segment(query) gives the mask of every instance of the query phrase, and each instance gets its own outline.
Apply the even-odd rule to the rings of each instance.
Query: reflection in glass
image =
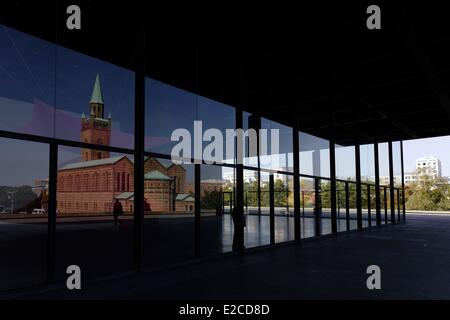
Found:
[[[174,164],[171,160],[149,157],[145,157],[144,164],[144,203],[145,207],[144,232],[144,266],[151,267],[176,263],[194,258],[195,252],[194,246],[195,242],[195,225],[194,221],[195,207],[194,178],[194,164]]]
[[[335,154],[336,152],[336,178],[339,179],[351,181],[356,181],[356,174],[355,167],[356,169],[355,160],[355,146],[344,146],[336,145]]]
[[[246,248],[271,244],[270,243],[270,229],[269,206],[269,198],[267,194],[269,189],[268,181],[262,182],[259,189],[258,171],[254,170],[244,170],[244,204],[246,224],[244,228],[244,238]],[[261,200],[260,202],[258,190],[261,189]],[[261,207],[261,212],[259,209],[259,204]]]
[[[201,165],[201,179],[200,184],[201,196],[201,209],[200,252],[202,256],[207,256],[232,251],[233,245],[236,240],[234,236],[234,225],[232,215],[236,199],[235,191],[236,171],[234,168],[209,165]]]
[[[57,80],[55,126],[55,136],[58,138],[102,145],[108,145],[127,148],[133,148],[134,142],[134,73],[130,71],[117,66],[62,47],[58,47],[57,62]],[[95,138],[85,133],[87,129],[96,131]],[[82,131],[80,136],[80,120]]]
[[[294,221],[293,202],[293,177],[289,175],[274,173],[274,189],[275,229],[275,243],[290,241],[295,239]],[[261,172],[262,177],[267,172]]]
[[[299,132],[300,168],[300,172],[301,174],[318,176],[323,177],[330,177],[330,168],[329,147],[329,143],[327,140],[316,137],[307,133]]]
[[[316,196],[315,183],[313,178],[308,178],[300,177],[300,195],[301,217],[301,237],[304,238],[315,237],[315,227],[316,221],[315,216],[316,208]]]
[[[146,77],[145,90],[146,94],[145,117],[145,150],[162,154],[170,155],[173,147],[179,142],[171,141],[172,132],[177,129],[185,129],[193,136],[194,121],[197,119],[197,95]],[[191,149],[191,155],[193,154]]]
[[[260,164],[261,168],[289,172],[293,172],[293,145],[292,128],[270,120],[263,118],[261,120],[261,128],[266,130],[267,136],[261,135],[260,142]]]
[[[5,26],[0,25],[0,118],[0,130],[53,137],[54,133],[55,65],[56,45],[50,43]]]
[[[49,182],[49,148],[46,144],[17,140],[0,138],[0,147],[2,151],[0,159],[0,233],[1,237],[0,246],[0,291],[40,284],[44,283],[46,279],[48,190]]]
[[[96,154],[95,150],[59,146],[58,153],[57,191],[56,266],[56,276],[59,281],[63,281],[66,276],[66,269],[68,265],[77,265],[82,269],[84,278],[92,278],[109,274],[126,271],[132,269],[132,243],[134,191],[134,162],[132,156],[121,154],[109,154],[96,155],[95,158],[86,157],[86,154]]]

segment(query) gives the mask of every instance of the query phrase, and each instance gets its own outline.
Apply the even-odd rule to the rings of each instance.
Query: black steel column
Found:
[[[360,150],[360,143],[359,138],[360,130],[359,125],[360,111],[358,107],[355,113],[356,115],[356,128],[355,133],[356,137],[355,142],[355,156],[356,190],[356,196],[357,218],[357,229],[362,231],[362,198],[361,177],[361,173]]]
[[[233,227],[236,234],[236,241],[237,239],[236,247],[238,251],[243,251],[244,247],[244,202],[243,195],[244,191],[243,176],[243,141],[244,137],[239,137],[240,136],[236,137],[237,144],[236,142],[237,149],[236,147],[236,183],[235,209],[235,213],[237,216],[237,221],[241,221]],[[243,113],[240,108],[236,108],[236,129],[243,129]]]
[[[406,221],[406,212],[405,193],[404,172],[404,162],[403,145],[403,141],[404,140],[400,141],[401,155],[401,171],[402,197],[402,205],[403,217],[403,221]]]
[[[58,146],[55,141],[50,144],[49,182],[48,215],[48,224],[47,247],[47,283],[50,284],[54,283],[55,277],[55,272],[56,254],[55,250],[56,238],[56,221],[57,199],[57,176],[58,154]]]
[[[355,146],[355,158],[356,180],[356,195],[357,217],[357,226],[358,230],[362,230],[362,193],[361,183],[360,162],[360,147],[359,142],[358,140]]]
[[[381,226],[381,197],[380,188],[379,167],[379,151],[378,144],[377,140],[374,144],[374,157],[375,179],[375,196],[376,218],[376,222],[377,226]]]
[[[350,229],[350,208],[349,191],[349,182],[346,181],[345,184],[345,194],[346,200],[345,198],[346,214],[346,230],[349,231]]]
[[[391,219],[391,223],[395,225],[395,197],[394,182],[394,178],[393,157],[393,152],[392,141],[388,141],[389,159],[389,168],[390,188],[390,201]]]
[[[401,221],[400,204],[400,189],[397,189],[397,218],[398,216],[397,221],[399,222]]]
[[[137,61],[135,73],[135,119],[134,142],[134,210],[133,224],[134,234],[133,240],[134,252],[133,264],[136,272],[140,272],[141,268],[143,251],[142,243],[143,243],[144,204],[144,165],[145,131],[145,54],[145,28],[143,12],[145,10],[140,10],[138,22],[138,32],[136,60]]]
[[[274,178],[273,174],[269,174],[269,189],[270,209],[270,244],[274,244],[275,242],[275,220],[274,199]]]
[[[388,200],[387,195],[387,187],[385,186],[383,187],[384,191],[384,203],[385,219],[385,224],[389,223],[388,222],[388,211],[387,198]]]
[[[293,169],[294,173],[293,180],[294,178],[293,184],[294,192],[293,197],[294,195],[294,228],[295,240],[300,240],[301,236],[300,229],[301,231],[300,222],[300,180],[299,173],[300,175],[299,162],[299,132],[297,126],[292,129],[293,133],[293,163],[294,167]]]
[[[195,210],[194,215],[195,213],[194,224],[195,239],[194,248],[195,252],[194,253],[197,258],[201,255],[201,251],[200,247],[201,243],[201,229],[200,231],[201,225],[201,164],[194,164],[194,174],[195,206]],[[230,203],[231,201],[231,193],[230,194]],[[232,212],[230,209],[230,215]]]
[[[337,235],[337,214],[336,210],[337,206],[336,201],[336,177],[335,144],[335,134],[334,121],[333,117],[332,110],[330,110],[330,128],[331,132],[329,142],[330,169],[330,189],[331,223],[331,228],[332,234]]]

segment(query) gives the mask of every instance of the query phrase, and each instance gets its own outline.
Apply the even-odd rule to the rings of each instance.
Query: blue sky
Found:
[[[423,139],[411,140],[404,141],[403,145],[404,149],[404,161],[405,171],[408,172],[415,170],[415,161],[416,159],[426,155],[433,155],[441,160],[442,168],[442,176],[450,176],[450,136],[442,136],[444,137],[439,137]]]

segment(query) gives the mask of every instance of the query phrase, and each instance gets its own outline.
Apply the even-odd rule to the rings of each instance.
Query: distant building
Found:
[[[405,173],[404,178],[405,186],[413,183],[418,183],[422,178],[426,176],[432,179],[443,179],[442,175],[441,162],[436,156],[428,155],[418,159],[416,159],[416,168],[415,172]],[[389,176],[380,176],[380,185],[389,185]],[[394,185],[401,186],[401,175],[394,175]]]
[[[436,157],[432,155],[427,155],[427,156],[420,158],[416,160],[416,173],[420,176],[425,176],[425,175],[432,179],[441,178],[442,176],[441,165],[441,161]]]
[[[404,178],[405,185],[408,185],[413,183],[417,183],[419,180],[419,178],[417,174],[413,172],[414,173],[405,173]]]

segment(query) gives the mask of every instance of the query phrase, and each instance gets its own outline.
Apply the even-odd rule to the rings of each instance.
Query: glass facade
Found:
[[[0,147],[3,152],[0,161],[0,225],[4,235],[0,244],[0,290],[20,288],[53,281],[64,282],[68,265],[79,265],[87,279],[133,270],[139,267],[156,268],[204,257],[331,234],[335,222],[338,232],[358,229],[355,146],[335,146],[336,163],[330,162],[330,141],[304,132],[298,132],[298,145],[294,145],[294,128],[151,78],[139,77],[132,63],[119,66],[98,58],[1,26],[0,35],[0,101]],[[374,146],[369,144],[360,148],[362,227],[375,226],[375,173]],[[266,133],[257,137],[255,149],[248,134],[243,136],[243,165],[237,162],[235,129],[242,118],[242,129],[267,129]],[[382,223],[391,209],[389,183],[380,178]],[[380,176],[389,176],[389,155],[387,144],[379,144]],[[394,176],[401,175],[401,151],[394,142]],[[135,199],[135,186],[142,184],[142,198]],[[401,191],[396,184],[395,208],[399,207],[398,196]],[[142,131],[135,123],[140,116],[145,125]],[[335,198],[331,193],[333,183],[337,183]],[[294,162],[294,152],[300,157],[298,163]],[[134,144],[140,136],[144,144]],[[138,78],[144,84],[139,92]],[[332,212],[334,197],[337,211]],[[136,232],[142,232],[142,237],[136,237]],[[62,43],[69,39],[62,35]]]

